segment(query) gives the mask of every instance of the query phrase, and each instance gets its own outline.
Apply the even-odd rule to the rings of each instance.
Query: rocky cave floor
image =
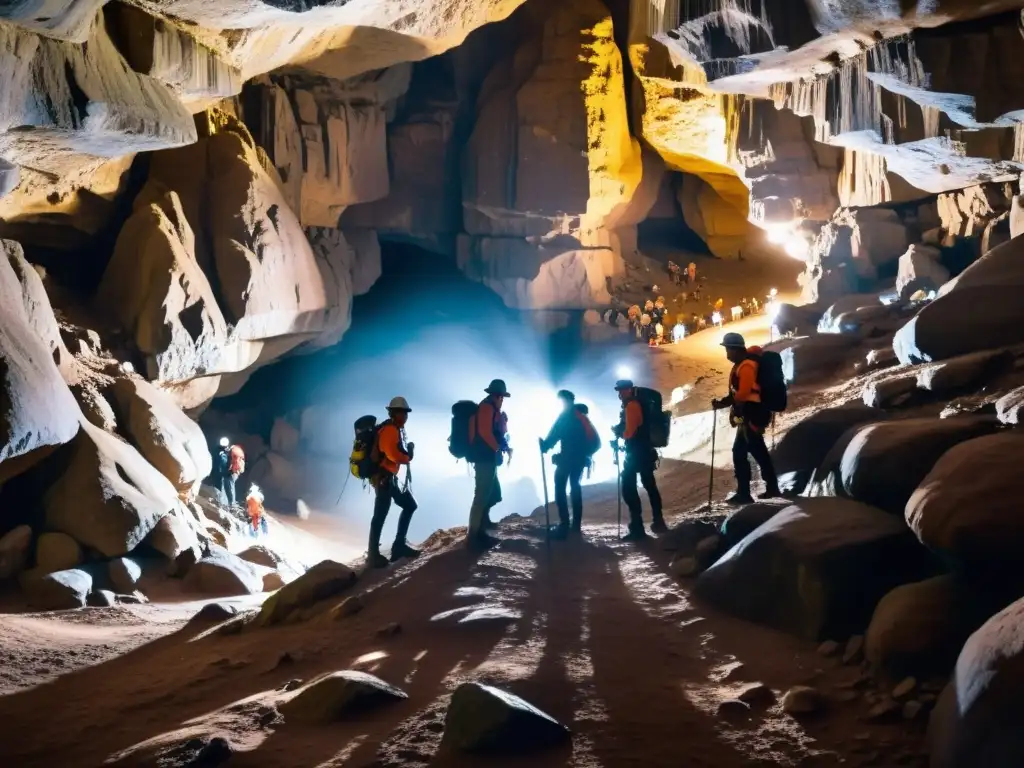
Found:
[[[926,723],[950,668],[948,658],[916,676],[895,671],[914,668],[882,631],[862,625],[852,636],[810,638],[826,625],[814,625],[801,639],[718,611],[714,580],[700,601],[693,594],[726,547],[785,505],[757,504],[733,515],[720,501],[706,508],[709,447],[706,434],[685,457],[665,459],[658,475],[673,531],[640,547],[616,542],[614,485],[587,487],[583,539],[545,545],[538,509],[531,518],[509,517],[500,526],[501,544],[481,557],[461,549],[459,528],[430,536],[421,559],[357,577],[361,564],[315,568],[272,597],[256,595],[213,602],[163,602],[0,617],[0,645],[4,659],[0,714],[10,735],[0,747],[4,764],[23,766],[161,765],[360,766],[480,765],[583,766],[668,765],[927,765]],[[823,446],[822,414],[851,423],[889,418],[932,427],[978,417],[934,418],[939,412],[990,411],[995,398],[1024,382],[1013,364],[964,395],[963,376],[955,398],[904,387],[898,398],[861,405],[908,376],[906,365],[867,371],[877,340],[870,331],[848,340],[845,355],[791,390],[791,409],[778,423],[776,458],[782,474],[815,463],[815,482],[827,481],[831,453]],[[571,738],[537,754],[466,757],[448,742],[448,732],[473,733],[472,714],[454,714],[453,692],[471,681],[511,691],[570,728]],[[683,344],[651,352],[656,379],[665,392],[703,370],[709,375],[677,408],[677,429],[701,430],[698,397],[723,385],[724,366],[713,367],[718,347],[701,333]],[[290,709],[288,701],[302,685],[341,669],[368,672],[408,695],[355,701],[330,691]],[[762,584],[746,571],[728,585],[762,604],[797,598],[794,585]],[[900,555],[875,541],[882,549],[845,555],[851,573],[817,576],[835,589],[864,576],[866,563]],[[830,604],[844,595],[829,595],[821,606],[803,604],[796,610],[823,622],[856,614]],[[716,500],[731,486],[724,426],[716,450]],[[833,549],[856,549],[856,535],[841,527],[830,534]],[[902,621],[925,633],[930,619],[908,607]],[[766,332],[764,319],[751,318],[743,330],[755,340]],[[786,608],[760,615],[763,624],[787,623]],[[526,724],[517,745],[545,735]],[[929,641],[919,637],[910,641],[923,659]],[[275,533],[293,525],[287,516],[275,520]],[[812,562],[828,554],[803,553]]]

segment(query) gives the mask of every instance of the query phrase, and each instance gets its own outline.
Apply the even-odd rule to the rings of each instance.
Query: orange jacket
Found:
[[[627,401],[624,408],[625,414],[625,422],[622,438],[627,441],[632,439],[636,436],[638,431],[643,424],[643,408],[635,398]]]
[[[730,375],[730,389],[734,403],[760,403],[761,399],[760,389],[757,382],[758,372],[758,364],[756,360],[748,358],[734,365]]]
[[[476,415],[470,421],[469,429],[470,445],[475,444],[477,436],[491,452],[497,453],[500,449],[501,427],[502,422],[500,413],[496,409],[492,401],[488,397],[479,404]]]
[[[380,467],[385,471],[393,475],[397,474],[401,465],[409,464],[411,459],[406,451],[399,428],[388,420],[379,429],[377,435],[377,446],[380,457]]]

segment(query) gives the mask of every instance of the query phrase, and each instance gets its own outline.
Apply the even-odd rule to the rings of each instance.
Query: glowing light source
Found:
[[[672,333],[673,337],[673,341],[677,343],[686,337],[686,327],[681,323],[674,325]]]
[[[714,325],[721,326],[722,322],[722,316],[720,312],[716,311],[712,315],[712,322]]]
[[[632,376],[632,371],[628,366],[622,365],[617,368],[617,373],[618,378],[623,379],[630,379]]]
[[[810,251],[810,246],[804,236],[799,230],[801,220],[795,220],[788,222],[779,222],[764,224],[768,241],[779,246],[791,257],[799,260],[806,260]]]
[[[769,296],[773,299],[777,296],[778,292],[777,288],[771,288]]]

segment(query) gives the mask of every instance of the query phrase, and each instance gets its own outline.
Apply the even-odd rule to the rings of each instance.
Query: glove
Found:
[[[412,441],[407,446],[407,452],[411,460],[414,455],[415,445]]]
[[[725,406],[722,400],[718,399],[712,399],[711,405],[713,410],[717,410],[721,409]]]

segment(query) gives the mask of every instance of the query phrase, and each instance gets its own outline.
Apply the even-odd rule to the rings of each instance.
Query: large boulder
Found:
[[[862,391],[862,403],[872,409],[881,409],[894,408],[911,404],[918,393],[918,384],[917,375],[912,371],[886,376],[881,376],[866,382]]]
[[[772,344],[766,345],[766,349],[779,352],[782,359],[783,373],[788,384],[803,383],[815,380],[832,373],[845,362],[851,359],[851,353],[859,343],[858,337],[842,334],[816,334],[808,336],[797,337]]]
[[[915,244],[910,246],[900,258],[896,286],[897,293],[902,301],[908,301],[916,293],[920,291],[927,293],[937,292],[950,278],[949,270],[941,263],[941,253],[938,248],[926,245]]]
[[[798,494],[803,492],[815,470],[836,442],[848,429],[866,423],[882,420],[886,416],[874,409],[856,404],[846,406],[821,409],[798,423],[784,435],[772,453],[773,463],[783,488]]]
[[[935,464],[908,501],[906,507],[906,520],[921,542],[973,577],[993,579],[995,584],[1022,583],[1017,565],[1024,542],[1024,511],[1019,502],[1019,488],[1017,484],[1018,461],[1024,450],[1024,435],[1012,431],[977,438],[952,447]]]
[[[179,504],[175,488],[131,446],[83,420],[80,432],[69,448],[69,459],[66,469],[44,494],[43,505],[48,528],[69,534],[82,544],[94,549],[104,556],[113,557],[128,553],[144,539],[159,521]]]
[[[0,580],[8,579],[23,570],[28,561],[31,550],[32,536],[32,529],[27,525],[20,525],[0,536]]]
[[[472,753],[518,753],[534,751],[555,746],[568,740],[570,735],[568,728],[521,698],[509,692],[475,682],[466,682],[458,686],[452,695],[445,721],[442,744],[454,750]]]
[[[1024,709],[1019,706],[1020,692],[1024,686],[1024,600],[1019,600],[993,616],[969,638],[961,651],[951,680],[942,693],[930,719],[928,733],[930,764],[932,768],[974,768],[981,766],[1007,768],[1024,764]]]
[[[840,454],[831,450],[822,463],[813,495],[851,498],[901,516],[911,495],[943,454],[955,445],[994,432],[999,426],[998,419],[986,416],[966,416],[949,419],[927,418],[901,420],[861,425],[856,430]],[[832,476],[827,481],[825,472]]]
[[[48,348],[37,332],[24,302],[24,290],[16,269],[32,270],[24,260],[20,244],[0,239],[0,484],[27,469],[58,447],[71,441],[78,431],[81,412]],[[49,311],[49,305],[35,308],[37,312]],[[55,322],[50,313],[49,322]]]
[[[118,422],[144,457],[171,482],[180,493],[197,493],[202,480],[212,472],[212,459],[205,435],[197,423],[184,414],[170,395],[161,391],[145,380],[138,378],[121,378],[110,388],[118,409]]]
[[[985,349],[996,349],[1024,343],[1024,307],[1018,299],[1024,283],[1024,239],[1018,238],[998,246],[972,264],[960,275],[942,287],[937,298],[926,306],[897,332],[893,342],[894,350],[902,363],[933,362]]]
[[[864,631],[879,600],[894,587],[932,575],[928,553],[914,540],[902,520],[875,508],[847,499],[802,499],[775,515],[727,552],[695,581],[696,596],[742,619],[757,622],[812,640],[844,637]]]
[[[200,526],[189,520],[190,512],[179,505],[170,513],[161,518],[143,541],[150,549],[164,556],[171,564],[170,572],[174,575],[183,575],[186,570],[201,557],[202,549],[197,531]]]
[[[294,612],[311,606],[320,601],[343,592],[355,583],[357,576],[348,566],[329,560],[325,560],[314,566],[301,576],[275,593],[264,602],[257,621],[262,627],[282,623]]]
[[[719,531],[721,538],[720,547],[723,552],[739,543],[759,527],[773,518],[790,504],[787,502],[759,502],[741,507],[731,514],[721,524]]]
[[[93,585],[93,578],[88,572],[78,569],[71,569],[49,573],[45,573],[36,568],[21,573],[19,582],[32,607],[41,610],[63,610],[84,607]]]
[[[365,712],[382,704],[408,698],[405,692],[368,673],[357,671],[346,670],[332,673],[316,679],[296,691],[293,697],[279,707],[286,720],[314,724],[328,724],[354,714]]]
[[[184,580],[184,588],[200,593],[221,596],[235,596],[259,593],[263,591],[263,581],[261,573],[251,564],[220,548],[214,548],[211,552],[189,568]]]
[[[996,403],[997,416],[1002,423],[1009,425],[1017,425],[1021,423],[1020,417],[1022,408],[1024,408],[1024,387],[1019,387],[1009,392],[1000,398]]]
[[[36,543],[35,570],[40,573],[49,573],[71,569],[79,565],[84,560],[82,549],[78,542],[73,538],[63,533],[48,532],[40,535]]]
[[[143,574],[142,566],[136,560],[125,557],[111,559],[107,565],[107,580],[116,592],[122,594],[133,594],[138,588],[138,583]]]
[[[1001,607],[998,602],[954,575],[946,574],[922,581],[897,587],[885,596],[878,604],[865,635],[865,656],[873,666],[894,678],[948,674],[968,637]]]
[[[228,341],[228,328],[211,283],[197,258],[196,238],[177,193],[158,184],[145,189],[135,202],[134,211],[120,231],[116,245],[95,297],[96,307],[115,319],[131,333],[137,347],[146,357],[147,375],[154,380],[172,383],[235,368],[223,360]],[[203,398],[181,402],[182,407],[195,407],[202,403]]]
[[[845,332],[839,319],[844,316],[862,309],[874,309],[882,306],[878,293],[870,293],[868,294],[855,294],[842,297],[828,307],[819,320],[817,327],[818,333],[840,333]]]
[[[919,371],[917,378],[917,387],[937,395],[944,395],[971,387],[981,382],[988,376],[997,373],[1013,361],[1013,355],[1007,350],[984,350],[979,352],[951,358],[942,362],[930,365]]]

